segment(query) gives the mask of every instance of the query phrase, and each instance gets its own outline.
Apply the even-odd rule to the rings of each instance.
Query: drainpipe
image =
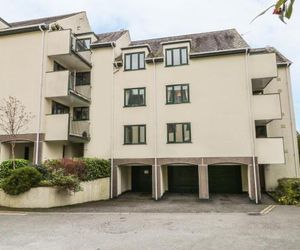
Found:
[[[293,150],[295,166],[295,174],[298,179],[299,176],[299,158],[297,148],[297,139],[295,121],[295,117],[293,105],[293,99],[291,87],[290,72],[290,68],[289,70],[290,62],[286,67],[286,81],[288,92],[288,100],[290,116],[291,130],[292,137],[293,143]]]
[[[157,90],[156,73],[156,65],[155,60],[153,57],[153,62],[154,68],[153,77],[154,85],[153,89],[155,97],[154,108],[155,117],[154,128],[154,134],[155,132],[154,141],[155,139],[154,146],[154,158],[155,172],[154,170],[155,178],[155,200],[158,200],[158,186],[157,179],[158,175],[157,170],[157,119],[158,121],[157,116]]]
[[[250,87],[252,83],[251,84],[251,80],[249,77],[249,65],[248,61],[249,57],[249,50],[250,49],[246,48],[245,55],[245,65],[246,75],[246,79],[248,94],[248,104],[249,102],[248,109],[250,117],[249,121],[250,129],[251,133],[250,134],[251,139],[252,157],[253,172],[254,178],[255,203],[257,204],[259,203],[258,196],[258,192],[257,173],[256,169],[255,150],[255,135],[254,130],[255,132],[254,119],[252,101],[252,92]]]
[[[44,77],[44,59],[45,39],[45,32],[42,27],[45,27],[45,24],[41,24],[40,23],[39,28],[42,33],[42,42],[41,61],[41,65],[40,80],[39,97],[38,110],[37,125],[36,142],[35,155],[35,159],[34,163],[37,164],[39,163],[40,140],[41,122],[42,104]]]

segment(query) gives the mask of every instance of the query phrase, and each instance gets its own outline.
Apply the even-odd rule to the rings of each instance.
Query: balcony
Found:
[[[283,138],[256,138],[255,144],[256,150],[256,157],[258,157],[258,163],[261,164],[283,164],[285,163],[285,159],[284,148]]]
[[[263,95],[253,95],[253,109],[254,121],[255,119],[257,125],[264,125],[273,120],[280,119],[282,119],[280,96],[279,94],[267,94]]]
[[[275,53],[266,53],[264,54],[254,54],[250,55],[249,60],[249,75],[252,80],[252,85],[253,91],[263,90],[268,84],[272,79],[277,77],[277,68],[276,57]]]
[[[76,86],[75,82],[76,80],[73,72],[66,71],[55,71],[46,73],[46,90],[45,97],[53,100],[68,106],[86,106],[90,101],[91,92],[90,85]]]
[[[89,140],[90,135],[89,133],[90,129],[90,125],[89,121],[74,121],[71,119],[69,114],[60,114],[56,115],[47,115],[46,118],[46,129],[45,140],[48,141],[62,141],[81,142],[85,142]]]
[[[74,70],[88,70],[92,67],[91,62],[91,51],[89,50],[82,51],[77,51],[77,38],[72,35],[71,30],[62,30],[58,31],[52,31],[48,33],[48,56],[69,69]]]

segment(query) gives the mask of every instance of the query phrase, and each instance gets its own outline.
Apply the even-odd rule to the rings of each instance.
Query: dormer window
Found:
[[[145,53],[143,52],[137,52],[139,53],[135,53],[125,54],[125,71],[136,70],[145,69]]]
[[[187,47],[183,47],[179,48],[176,48],[166,49],[165,58],[166,66],[175,66],[184,65],[188,64],[188,51]]]

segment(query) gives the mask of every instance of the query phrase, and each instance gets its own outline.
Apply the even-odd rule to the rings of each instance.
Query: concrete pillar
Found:
[[[162,185],[163,180],[162,179],[162,169],[160,165],[158,165],[156,166],[157,172],[157,199],[160,199],[161,198],[163,194]]]
[[[209,199],[209,191],[208,174],[208,165],[198,165],[198,169],[199,187],[199,199]]]
[[[152,165],[152,198],[156,200],[157,199],[156,196],[157,184],[156,169],[157,169],[155,165]]]
[[[253,201],[256,201],[256,195],[257,197],[257,201],[260,202],[261,200],[261,190],[260,181],[258,164],[257,163],[254,167],[253,164],[249,164],[248,167],[248,189],[249,199]],[[254,169],[256,170],[255,173],[256,172],[254,176]],[[255,186],[255,179],[256,181],[256,189]]]
[[[118,196],[118,167],[117,165],[113,165],[112,176],[111,180],[112,182],[112,188],[111,193],[112,191],[112,197],[115,198]]]
[[[37,143],[35,140],[34,144],[33,155],[33,163],[36,164],[41,164],[42,162],[42,156],[43,142],[41,141],[39,141],[38,158],[38,162],[36,162],[36,153],[37,147]]]

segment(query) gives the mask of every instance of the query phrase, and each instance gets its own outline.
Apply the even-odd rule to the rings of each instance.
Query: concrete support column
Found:
[[[40,141],[38,143],[39,144],[38,155],[38,160],[37,164],[41,164],[42,162],[42,155],[43,143],[44,142]],[[33,163],[37,163],[35,161],[37,146],[37,143],[35,140],[34,144],[33,155]]]
[[[199,187],[199,199],[209,199],[209,191],[208,174],[208,165],[198,165],[198,169]]]
[[[257,163],[254,167],[253,164],[249,164],[248,167],[248,187],[249,199],[253,201],[256,201],[256,195],[259,203],[261,200],[261,190],[259,172],[259,168]],[[255,173],[254,175],[254,171],[255,169]],[[255,183],[256,180],[256,185]]]
[[[157,199],[160,199],[161,198],[163,194],[162,185],[162,180],[163,182],[162,177],[163,179],[162,174],[162,169],[160,165],[158,165],[156,166],[157,172]]]
[[[115,198],[118,196],[118,165],[113,165],[112,176],[111,180],[112,182],[112,188],[111,193],[112,191],[112,197]]]
[[[157,182],[156,171],[156,166],[154,165],[152,165],[152,198],[156,200]]]

